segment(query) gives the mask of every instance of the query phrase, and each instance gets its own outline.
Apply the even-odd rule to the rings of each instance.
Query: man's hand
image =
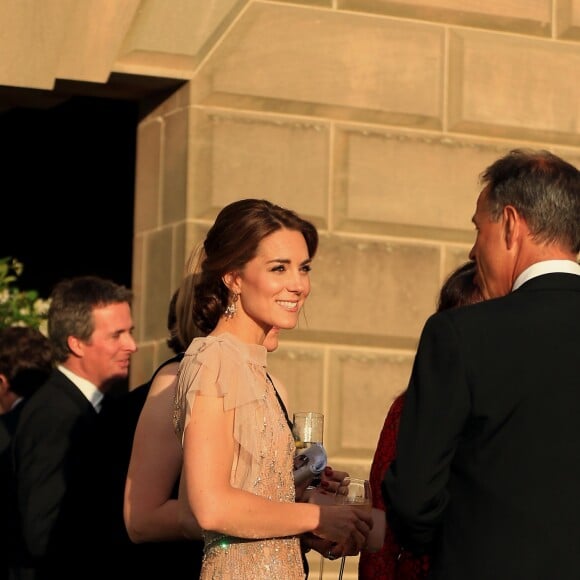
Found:
[[[338,557],[358,554],[365,545],[373,524],[373,520],[370,511],[337,505],[320,505],[320,522],[314,534],[319,537],[335,544],[332,548],[332,554]]]

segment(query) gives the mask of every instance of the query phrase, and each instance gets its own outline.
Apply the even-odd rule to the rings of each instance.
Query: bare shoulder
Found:
[[[164,393],[171,389],[171,394],[173,395],[175,391],[175,386],[177,373],[179,366],[179,362],[170,362],[162,367],[155,376],[151,384],[151,385],[148,397]]]

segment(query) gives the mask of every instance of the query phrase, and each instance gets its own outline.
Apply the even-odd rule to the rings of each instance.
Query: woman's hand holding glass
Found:
[[[307,483],[296,487],[296,501],[315,503],[321,505],[335,504],[336,500],[335,496],[340,493],[345,494],[348,484],[348,472],[335,470],[330,466],[326,466],[320,477],[320,486],[313,488]]]

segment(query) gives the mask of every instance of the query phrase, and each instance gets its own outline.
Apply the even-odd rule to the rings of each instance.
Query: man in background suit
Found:
[[[16,485],[12,463],[11,441],[19,419],[20,414],[27,400],[49,376],[52,370],[52,350],[49,340],[38,329],[30,327],[5,327],[0,330],[0,547],[0,580],[9,578],[9,568],[15,566],[25,566],[28,558],[22,534],[20,519],[17,507]]]
[[[97,416],[105,394],[116,382],[127,379],[131,355],[136,351],[131,312],[132,295],[129,289],[96,276],[83,276],[61,281],[53,289],[48,316],[48,332],[57,366],[47,381],[28,401],[22,411],[13,441],[13,451],[19,507],[25,541],[33,560],[31,569],[16,571],[14,575],[39,580],[59,578],[98,578],[101,573],[98,515],[95,508],[98,503],[100,474],[95,466],[98,446],[97,434]]]
[[[396,461],[385,474],[382,489],[388,508],[388,522],[402,545],[415,552],[429,552],[433,558],[430,578],[438,580],[577,580],[580,576],[580,369],[580,267],[576,261],[580,247],[580,174],[575,167],[547,151],[514,150],[488,167],[482,174],[482,186],[473,220],[478,234],[470,255],[477,263],[476,280],[492,300],[432,315],[424,327],[416,355],[400,425]]]

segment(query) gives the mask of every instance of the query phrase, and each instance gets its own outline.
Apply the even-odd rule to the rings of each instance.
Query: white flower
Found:
[[[15,326],[27,326],[38,328],[42,326],[46,329],[46,322],[50,300],[40,298],[37,291],[33,290],[22,291],[14,285],[23,270],[23,265],[15,259],[7,257],[0,259],[0,328]]]

